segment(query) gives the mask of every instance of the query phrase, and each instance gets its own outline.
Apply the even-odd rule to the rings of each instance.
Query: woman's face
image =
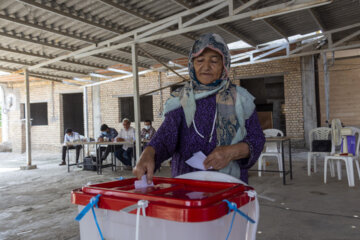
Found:
[[[196,78],[197,78],[199,82],[205,85],[209,84],[215,81],[220,78],[221,74],[222,74],[223,66],[222,56],[218,53],[208,48],[206,48],[198,57],[194,58],[194,65]]]

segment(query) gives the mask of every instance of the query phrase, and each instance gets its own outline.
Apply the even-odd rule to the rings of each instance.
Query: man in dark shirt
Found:
[[[118,133],[115,128],[109,128],[108,125],[104,124],[102,124],[100,129],[101,131],[101,133],[99,137],[98,138],[98,142],[112,142],[117,137]],[[101,147],[99,152],[101,153],[97,154],[98,159],[105,160],[107,157],[109,153],[113,151],[113,147],[112,146],[109,146],[105,147]],[[103,154],[104,150],[106,152]]]

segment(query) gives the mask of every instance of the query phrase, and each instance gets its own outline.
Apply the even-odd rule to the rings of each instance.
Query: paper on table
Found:
[[[134,182],[135,188],[136,189],[145,188],[150,186],[154,186],[153,182],[150,184],[147,183],[147,179],[146,175],[143,175],[141,179],[142,180],[138,180]]]
[[[187,164],[194,168],[202,170],[206,170],[203,164],[207,156],[201,151],[194,153],[192,157],[184,162],[188,163]]]

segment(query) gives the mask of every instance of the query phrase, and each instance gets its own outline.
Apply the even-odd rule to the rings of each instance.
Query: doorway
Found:
[[[78,134],[84,135],[84,125],[83,104],[83,94],[81,93],[72,93],[70,94],[62,94],[63,109],[63,129],[65,132],[65,129],[70,128],[74,131],[80,133]]]
[[[259,119],[263,129],[271,128],[280,129],[286,136],[286,129],[284,109],[284,105],[285,101],[284,96],[284,76],[272,76],[266,77],[243,79],[240,80],[240,85],[249,91],[255,98],[256,109],[258,113]]]

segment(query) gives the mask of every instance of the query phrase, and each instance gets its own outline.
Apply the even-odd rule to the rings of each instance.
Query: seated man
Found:
[[[142,129],[141,134],[141,139],[144,140],[151,140],[153,136],[156,132],[156,130],[152,127],[151,122],[150,120],[145,120],[144,125],[146,126]]]
[[[129,125],[131,125],[130,120],[126,118],[122,120],[123,128],[122,130],[121,128],[120,134],[116,137],[116,141],[118,142],[125,141],[129,142],[122,145],[122,147],[117,149],[115,153],[115,155],[129,170],[131,167],[131,161],[133,154],[133,143],[131,142],[135,141],[135,129]]]
[[[100,129],[101,131],[101,133],[99,137],[98,138],[98,142],[111,141],[109,142],[114,141],[114,140],[118,134],[118,132],[113,128],[109,128],[108,125],[104,124],[102,124]],[[101,156],[101,160],[105,160],[110,152],[113,151],[113,147],[112,146],[109,146],[105,147],[100,147],[100,156],[97,156],[97,159],[100,159]],[[105,151],[105,152],[103,155],[102,153]]]
[[[70,149],[76,149],[76,164],[78,164],[79,154],[80,156],[80,151],[82,147],[82,145],[74,145],[68,146],[67,143],[71,143],[73,142],[80,141],[82,137],[79,133],[73,131],[72,129],[68,128],[67,130],[66,128],[64,139],[64,145],[62,148],[62,162],[58,165],[66,165],[66,160],[65,162],[67,148]]]

